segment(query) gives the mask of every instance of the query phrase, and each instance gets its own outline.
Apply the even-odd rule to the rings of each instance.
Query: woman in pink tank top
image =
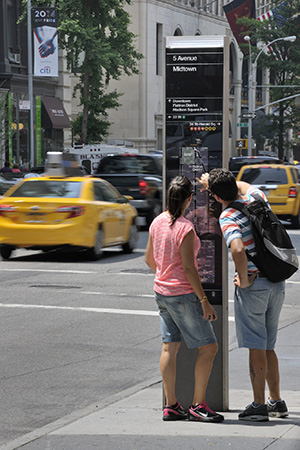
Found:
[[[195,232],[193,224],[183,216],[190,203],[193,195],[192,184],[186,176],[178,176],[171,181],[168,191],[168,199],[167,210],[154,219],[149,230],[149,237],[145,255],[145,260],[147,264],[155,273],[154,293],[159,312],[163,345],[160,361],[160,366],[167,405],[163,409],[163,420],[180,420],[185,419],[204,422],[220,422],[224,420],[223,416],[211,410],[205,402],[205,394],[214,358],[218,348],[216,338],[210,322],[217,319],[217,315],[213,307],[209,302],[203,289],[197,267],[197,257],[200,247],[200,241]],[[195,366],[195,382],[193,404],[187,409],[181,406],[177,400],[175,391],[176,373],[176,359],[182,337],[188,348],[198,348],[198,355]]]

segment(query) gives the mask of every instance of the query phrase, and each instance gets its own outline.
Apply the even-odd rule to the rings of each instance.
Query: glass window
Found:
[[[250,168],[245,170],[242,177],[242,180],[251,184],[287,184],[288,181],[287,178],[286,170],[281,168],[262,167],[260,168]]]
[[[21,184],[11,195],[11,197],[30,197],[43,198],[47,197],[56,198],[79,198],[82,184],[81,182],[77,182],[64,180],[42,180],[33,180],[27,181]]]
[[[94,192],[95,200],[98,201],[105,201],[104,195],[103,194],[103,190],[102,183],[98,182],[94,182],[93,184],[94,188]]]
[[[121,197],[121,196],[118,191],[113,188],[110,184],[104,182],[100,182],[101,187],[104,200],[104,201],[116,203],[120,201]]]

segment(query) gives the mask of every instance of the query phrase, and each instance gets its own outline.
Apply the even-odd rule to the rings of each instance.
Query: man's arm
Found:
[[[243,181],[237,181],[236,183],[238,187],[239,193],[241,195],[246,195],[248,190],[251,186],[252,185],[248,183]]]
[[[241,288],[245,288],[253,284],[256,274],[248,276],[248,262],[243,242],[241,238],[235,238],[230,244],[231,251],[232,255],[238,275],[235,278],[234,284]]]

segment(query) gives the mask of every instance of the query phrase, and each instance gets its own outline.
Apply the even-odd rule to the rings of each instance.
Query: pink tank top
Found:
[[[178,218],[172,226],[170,226],[170,216],[166,211],[155,218],[150,227],[149,231],[152,237],[153,245],[153,253],[155,262],[157,267],[156,270],[154,290],[162,295],[169,296],[186,294],[194,292],[194,291],[188,280],[183,268],[180,251],[180,247],[186,235],[192,230],[195,236],[194,243],[194,251],[195,265],[197,268],[197,257],[200,247],[200,241],[191,222],[182,216]]]

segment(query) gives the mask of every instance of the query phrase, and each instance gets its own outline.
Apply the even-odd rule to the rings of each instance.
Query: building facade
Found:
[[[110,111],[109,118],[112,123],[110,130],[110,140],[115,141],[130,141],[143,152],[156,149],[163,149],[163,65],[164,37],[170,36],[221,35],[232,35],[231,30],[223,10],[224,0],[134,0],[128,8],[132,21],[131,29],[136,36],[136,48],[145,56],[140,62],[140,74],[129,77],[124,77],[120,80],[111,83],[111,88],[123,93],[121,100],[122,106],[117,110]],[[240,126],[242,121],[241,116],[242,112],[248,108],[248,63],[233,37],[230,49],[230,102],[228,114],[230,125],[230,149],[232,155],[237,155],[236,140],[247,137],[247,129]],[[257,0],[257,16],[267,11],[269,7],[265,0]],[[257,89],[257,97],[259,104],[266,104],[267,91]],[[263,78],[260,73],[258,81]]]
[[[110,89],[115,89],[124,95],[120,98],[121,106],[118,110],[110,110],[108,118],[111,123],[109,131],[109,141],[121,143],[128,140],[142,152],[163,148],[163,70],[164,38],[168,36],[223,35],[232,35],[229,25],[223,10],[224,0],[134,0],[127,6],[131,19],[131,30],[136,36],[136,49],[145,56],[139,63],[140,74],[131,76],[122,76],[120,80],[111,82]],[[27,35],[27,27],[25,22],[17,23],[22,11],[21,0],[0,0],[0,92],[8,96],[5,114],[0,115],[0,157],[2,161],[7,158],[19,162],[29,160],[28,62]],[[40,147],[39,152],[35,147],[35,153],[39,155],[37,163],[43,161],[47,151],[70,147],[72,143],[70,120],[75,119],[80,109],[78,98],[73,98],[73,88],[76,83],[76,76],[66,70],[66,62],[60,50],[59,55],[59,76],[55,78],[33,77],[35,145]],[[247,136],[247,129],[240,126],[242,110],[248,108],[248,63],[233,37],[230,49],[230,102],[228,114],[230,125],[230,151],[232,155],[237,154],[236,140]],[[265,0],[256,0],[257,16],[269,10]],[[59,103],[63,112],[62,118],[56,120],[51,113]],[[257,89],[258,101],[265,103],[267,91],[263,92]],[[38,140],[36,130],[40,125],[40,137]],[[4,138],[3,130],[7,131]]]
[[[65,72],[64,61],[61,54],[59,60],[59,77],[52,78],[48,77],[33,77],[33,105],[29,105],[27,25],[26,20],[18,23],[23,11],[21,0],[0,0],[0,88],[1,92],[0,101],[1,108],[0,115],[0,163],[6,160],[20,164],[28,162],[30,158],[30,124],[29,115],[31,110],[34,118],[34,135],[35,157],[34,164],[43,162],[48,150],[62,150],[66,142],[71,142],[70,118],[71,112],[71,92],[69,79],[70,75]]]

